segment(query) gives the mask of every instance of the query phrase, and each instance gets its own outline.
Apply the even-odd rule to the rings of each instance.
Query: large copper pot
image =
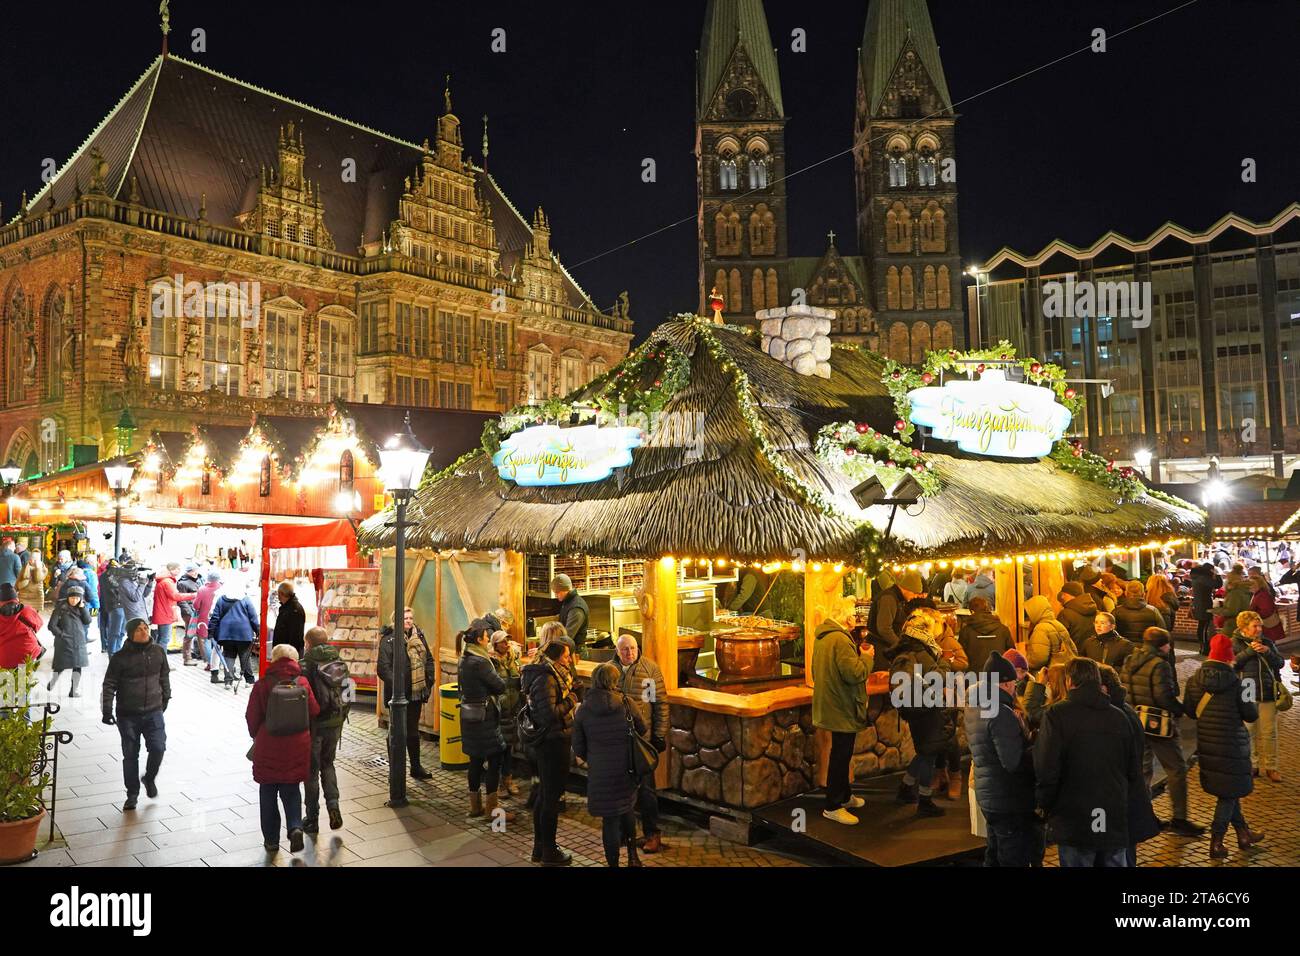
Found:
[[[715,656],[718,668],[723,675],[737,677],[777,677],[780,673],[780,639],[774,631],[760,628],[741,628],[715,632]]]

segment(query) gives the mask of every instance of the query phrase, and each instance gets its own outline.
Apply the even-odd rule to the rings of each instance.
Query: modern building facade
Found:
[[[1129,462],[1140,448],[1153,454],[1153,478],[1173,482],[1198,481],[1217,471],[1227,478],[1261,471],[1283,478],[1300,459],[1300,202],[1261,223],[1230,214],[1199,233],[1168,223],[1141,241],[1111,232],[1084,249],[1056,240],[1033,256],[1004,248],[974,271],[975,283],[967,288],[972,340],[987,345],[1006,338],[1024,352],[1064,366],[1073,378],[1106,380],[1085,385],[1088,411],[1075,430],[1094,452]],[[1091,309],[1082,296],[1094,295]]]
[[[925,0],[870,0],[857,70],[857,93],[853,140],[858,255],[842,254],[832,232],[823,253],[801,257],[788,247],[787,122],[779,68],[761,0],[709,0],[698,58],[696,136],[700,309],[713,289],[722,295],[729,321],[752,321],[757,312],[801,301],[836,311],[832,336],[842,342],[864,343],[902,361],[919,360],[926,350],[964,345],[955,171],[955,115]]]
[[[3,387],[0,391],[0,461],[13,460],[29,475],[69,465],[76,445],[90,458],[113,453],[114,426],[128,409],[141,437],[202,424],[247,424],[253,414],[324,418],[334,400],[405,406],[493,410],[564,394],[626,356],[632,335],[625,294],[608,313],[597,308],[552,252],[550,224],[541,208],[525,219],[486,170],[486,128],[479,162],[468,158],[448,88],[431,140],[410,143],[166,54],[159,57],[64,166],[0,228],[0,316],[3,320]]]

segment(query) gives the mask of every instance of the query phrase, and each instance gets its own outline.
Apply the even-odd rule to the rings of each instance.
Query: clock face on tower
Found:
[[[742,119],[750,117],[754,112],[757,106],[756,96],[751,91],[742,88],[731,91],[726,98],[726,103],[729,114],[733,117]]]

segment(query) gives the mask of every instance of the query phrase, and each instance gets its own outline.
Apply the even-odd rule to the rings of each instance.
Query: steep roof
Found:
[[[301,131],[306,152],[305,175],[319,185],[327,228],[340,252],[352,253],[360,242],[378,241],[396,215],[405,177],[411,175],[422,159],[423,147],[219,73],[207,67],[170,55],[158,57],[68,161],[29,204],[35,209],[52,195],[57,207],[71,202],[78,186],[85,192],[91,180],[91,149],[97,148],[109,166],[107,192],[120,200],[129,199],[135,176],[142,205],[179,217],[196,218],[203,203],[209,223],[237,229],[236,215],[250,210],[262,166],[276,167],[279,129],[292,120]],[[505,270],[511,268],[532,238],[532,229],[493,177],[473,166],[490,209]],[[569,305],[592,306],[589,297],[565,271]],[[340,174],[344,159],[356,160],[356,183],[345,182]]]
[[[712,101],[728,66],[738,47],[743,47],[779,114],[784,115],[779,70],[761,0],[708,0],[699,54],[698,109],[701,113]]]
[[[880,356],[854,349],[833,349],[831,379],[801,376],[761,352],[746,331],[694,321],[664,323],[642,349],[670,344],[690,357],[690,378],[662,410],[671,420],[703,423],[694,443],[683,443],[679,428],[657,428],[621,473],[599,482],[563,487],[526,487],[502,480],[483,449],[452,471],[424,484],[411,505],[412,547],[506,548],[531,553],[587,553],[615,557],[655,557],[661,555],[721,555],[747,560],[787,559],[799,550],[818,559],[861,561],[862,525],[884,529],[890,507],[857,508],[850,491],[856,483],[815,454],[816,433],[826,424],[851,418],[888,432],[894,418],[893,403],[881,381],[885,366]],[[896,560],[1071,547],[1142,544],[1159,535],[1200,536],[1205,532],[1201,513],[1146,496],[1127,503],[1103,486],[1062,471],[1051,461],[1022,463],[925,452],[945,487],[909,514],[899,510],[886,556]],[[642,352],[638,353],[570,398],[593,403]],[[363,525],[359,539],[369,548],[392,544],[386,516],[376,516]],[[830,508],[811,506],[808,493],[820,496]]]
[[[943,104],[950,112],[953,107],[925,0],[871,0],[861,48],[861,75],[871,114],[876,115],[885,90],[897,66],[906,44],[910,41],[936,88]]]

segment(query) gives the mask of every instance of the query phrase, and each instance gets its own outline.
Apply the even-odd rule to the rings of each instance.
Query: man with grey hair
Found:
[[[659,753],[665,753],[670,724],[667,692],[662,671],[656,663],[641,654],[636,638],[629,634],[622,634],[617,640],[617,663],[621,674],[619,688],[631,706],[641,717],[648,730],[649,740]],[[645,853],[654,854],[665,848],[659,826],[657,797],[653,774],[640,779],[638,790],[638,806],[644,837],[640,844]]]
[[[573,641],[579,657],[586,640],[586,635],[589,616],[589,610],[585,601],[574,588],[571,578],[566,574],[560,573],[551,580],[551,590],[555,598],[559,603],[558,616],[568,635]]]

